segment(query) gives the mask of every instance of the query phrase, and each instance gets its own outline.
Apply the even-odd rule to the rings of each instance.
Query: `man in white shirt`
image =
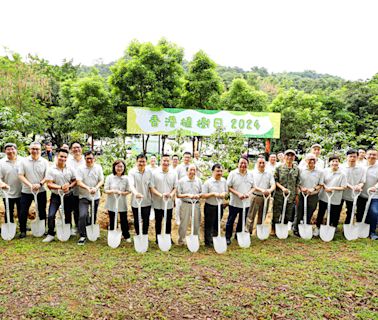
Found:
[[[82,145],[78,142],[76,141],[71,143],[70,147],[71,153],[71,158],[70,155],[67,159],[67,166],[71,168],[72,168],[76,173],[80,166],[85,166],[85,161],[84,156],[82,153]],[[75,226],[75,228],[71,228],[71,235],[76,235],[79,223],[79,186],[75,186],[73,189],[72,202],[73,200],[73,211]]]
[[[65,223],[71,224],[71,216],[73,201],[72,189],[76,184],[76,175],[74,170],[66,165],[66,163],[68,156],[68,151],[64,149],[57,150],[57,162],[47,169],[46,180],[47,185],[51,191],[51,195],[48,216],[48,235],[42,242],[50,242],[54,240],[55,234],[55,217],[61,203],[60,195],[58,190],[62,190],[64,192],[64,196],[63,200],[64,206]]]
[[[41,156],[41,144],[37,142],[32,142],[29,148],[30,155],[21,162],[18,168],[18,174],[19,178],[23,184],[22,188],[20,204],[20,214],[19,218],[20,228],[20,238],[26,238],[26,229],[28,213],[29,209],[34,198],[32,191],[34,192],[38,192],[37,198],[38,204],[38,211],[40,220],[46,220],[46,204],[47,200],[46,195],[46,190],[44,187],[46,173],[49,165],[48,161]]]
[[[177,181],[177,174],[169,169],[169,164],[170,160],[169,155],[165,154],[161,158],[161,167],[153,172],[153,180],[151,189],[152,195],[153,206],[155,211],[155,225],[156,243],[158,234],[161,234],[162,228],[162,223],[164,216],[164,200],[167,201],[167,209],[166,230],[166,234],[171,234],[171,225],[173,205],[173,199],[175,195],[176,191]]]
[[[321,152],[321,145],[316,143],[311,146],[310,154],[311,154],[315,155],[316,159],[316,169],[321,170],[325,168],[325,161],[320,158]],[[302,159],[298,166],[300,170],[301,169],[306,168],[307,166],[305,159]]]
[[[268,161],[265,166],[265,170],[271,172],[273,175],[275,171],[275,170],[279,165],[279,163],[277,161],[277,155],[274,153],[270,153]]]
[[[203,184],[202,193],[203,191],[202,198],[206,199],[205,202],[204,212],[205,220],[205,229],[204,231],[205,245],[209,247],[213,245],[213,241],[212,237],[218,236],[218,201],[222,200],[222,205],[220,206],[221,212],[221,219],[223,215],[223,202],[228,192],[227,182],[225,178],[223,178],[223,167],[219,164],[214,164],[212,168],[212,176]]]
[[[367,161],[365,157],[366,155],[366,150],[362,148],[361,148],[358,150],[358,154],[357,165],[363,166],[367,166]]]
[[[256,162],[256,170],[252,171],[254,185],[254,189],[251,200],[251,205],[248,214],[248,226],[249,231],[252,235],[254,224],[255,218],[257,212],[257,224],[261,224],[263,223],[262,219],[263,215],[264,199],[263,195],[268,196],[275,190],[276,186],[273,174],[271,170],[266,169],[266,165],[265,161],[263,157],[259,157]]]
[[[151,211],[152,203],[151,188],[153,185],[153,178],[152,171],[146,168],[147,162],[147,157],[143,154],[139,154],[136,159],[136,167],[135,167],[129,171],[129,177],[130,189],[132,193],[131,204],[133,214],[134,218],[134,226],[136,234],[139,235],[140,233],[139,227],[138,208],[138,204],[137,199],[142,199],[141,206],[141,211],[143,226],[142,234],[147,235],[149,227],[149,218]]]
[[[367,160],[366,175],[366,179],[361,195],[358,200],[357,205],[357,220],[359,223],[362,219],[365,209],[366,203],[370,193],[373,193],[372,199],[370,205],[366,222],[370,224],[370,238],[373,240],[378,240],[378,236],[376,231],[377,227],[378,217],[378,161],[377,163],[378,155],[378,151],[374,149],[369,149],[366,154]]]
[[[346,202],[347,215],[344,223],[348,224],[351,223],[351,219],[353,204],[353,190],[356,192],[361,192],[363,188],[364,184],[366,180],[366,171],[364,167],[357,165],[357,150],[351,149],[346,152],[347,158],[347,163],[343,166],[343,171],[346,176],[347,180],[347,189],[343,191],[342,199],[343,199],[342,203]]]
[[[94,214],[94,221],[96,221],[97,214],[100,197],[100,193],[99,189],[104,183],[104,177],[103,170],[101,165],[95,163],[95,157],[93,151],[89,151],[84,154],[86,164],[79,168],[76,174],[77,185],[80,187],[79,192],[79,226],[80,238],[77,245],[84,245],[86,240],[86,228],[89,214],[88,210],[94,197],[94,212],[91,214]]]
[[[233,232],[235,219],[239,216],[237,225],[236,232],[241,232],[243,219],[242,218],[243,206],[243,202],[245,205],[245,219],[247,218],[247,214],[249,210],[250,203],[248,200],[251,194],[254,183],[252,173],[248,172],[248,164],[249,162],[247,158],[241,157],[238,163],[238,168],[232,171],[229,175],[227,180],[227,184],[230,194],[230,198],[229,213],[226,225],[226,240],[228,245],[231,244],[231,239]],[[244,201],[249,203],[245,204],[244,202]]]
[[[18,168],[23,158],[17,154],[17,148],[16,144],[12,143],[5,143],[4,150],[6,157],[0,160],[0,188],[4,190],[8,195],[8,199],[10,218],[10,222],[14,223],[14,208],[16,204],[18,216],[20,213],[20,204],[22,184],[18,177]],[[5,210],[6,208],[6,204],[5,197],[3,197],[4,205]],[[6,222],[8,222],[6,213],[4,216]]]

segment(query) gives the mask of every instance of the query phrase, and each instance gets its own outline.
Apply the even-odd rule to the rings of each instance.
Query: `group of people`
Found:
[[[55,162],[51,164],[41,156],[41,143],[33,142],[29,148],[30,155],[22,159],[17,153],[17,146],[11,142],[4,146],[6,157],[0,161],[0,188],[6,193],[8,200],[4,205],[9,205],[10,219],[14,223],[14,210],[17,206],[20,238],[26,237],[28,212],[33,200],[37,199],[37,213],[41,220],[45,220],[47,203],[46,185],[51,191],[47,220],[48,232],[42,242],[52,242],[55,237],[55,218],[61,204],[60,193],[64,193],[65,222],[72,225],[71,236],[79,234],[78,245],[84,245],[87,239],[86,227],[90,222],[92,213],[96,222],[102,186],[106,196],[105,209],[109,216],[109,230],[114,230],[115,217],[119,215],[122,234],[126,242],[131,242],[127,215],[128,209],[127,195],[131,194],[131,209],[133,214],[135,234],[148,234],[151,217],[154,216],[156,240],[164,225],[166,234],[171,234],[174,209],[178,228],[178,245],[183,245],[190,224],[195,235],[199,235],[201,219],[200,199],[204,199],[204,241],[206,246],[212,246],[213,237],[218,235],[218,209],[222,215],[229,196],[228,215],[226,225],[226,240],[229,245],[246,224],[244,231],[252,233],[257,215],[257,224],[263,224],[264,197],[273,197],[272,235],[276,234],[275,227],[283,213],[285,223],[292,222],[293,233],[298,236],[298,225],[303,221],[304,209],[304,195],[307,195],[307,221],[311,221],[314,211],[318,208],[314,235],[318,236],[329,199],[331,193],[330,225],[337,227],[344,201],[347,209],[346,224],[351,222],[354,198],[358,194],[356,220],[361,221],[368,198],[371,198],[367,221],[370,225],[370,239],[378,239],[376,232],[378,216],[378,151],[370,148],[364,155],[362,150],[349,149],[346,154],[347,162],[341,165],[338,155],[329,156],[327,168],[320,156],[322,146],[314,144],[311,150],[299,164],[295,163],[296,152],[290,149],[281,154],[270,154],[267,162],[263,156],[258,157],[253,170],[249,170],[249,158],[241,156],[235,169],[225,178],[224,168],[218,163],[211,165],[212,176],[203,183],[200,178],[198,153],[193,160],[190,152],[184,152],[181,164],[178,155],[162,154],[159,167],[156,157],[152,156],[147,166],[147,155],[141,154],[136,157],[136,165],[127,174],[124,160],[116,160],[112,165],[112,174],[105,178],[101,165],[96,163],[96,156],[91,150],[83,154],[81,144],[77,142],[57,150]],[[139,209],[141,213],[142,231],[139,227]],[[233,225],[238,217],[236,231]],[[247,221],[243,223],[243,210]],[[166,220],[163,226],[163,219],[166,212]]]

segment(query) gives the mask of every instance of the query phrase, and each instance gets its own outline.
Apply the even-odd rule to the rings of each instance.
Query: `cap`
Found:
[[[316,147],[321,148],[322,148],[320,144],[316,143],[312,145],[311,148],[311,149]]]
[[[294,156],[296,156],[296,152],[292,149],[287,149],[289,150],[286,150],[284,154],[286,155],[290,153],[294,154]]]
[[[17,145],[13,143],[6,143],[4,147],[4,150],[9,147],[15,147],[13,148],[17,149]]]

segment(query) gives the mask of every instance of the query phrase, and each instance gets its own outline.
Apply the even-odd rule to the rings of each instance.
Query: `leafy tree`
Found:
[[[262,111],[266,110],[268,102],[268,98],[267,94],[261,91],[256,90],[248,85],[247,81],[243,79],[234,79],[229,90],[222,95],[222,107],[227,110],[242,111]]]
[[[185,90],[183,97],[182,105],[189,108],[212,109],[218,107],[220,95],[223,91],[223,86],[222,81],[216,71],[216,64],[203,51],[199,51],[195,55],[193,59],[189,64],[188,72],[185,76]]]

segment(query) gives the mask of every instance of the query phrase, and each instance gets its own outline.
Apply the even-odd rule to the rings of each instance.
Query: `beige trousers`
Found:
[[[178,244],[183,244],[187,233],[188,226],[191,225],[192,217],[192,205],[193,204],[182,201],[180,207],[180,223],[178,233],[179,233]],[[194,235],[198,235],[199,237],[199,232],[201,219],[200,212],[200,205],[198,201],[195,205],[194,218]]]

